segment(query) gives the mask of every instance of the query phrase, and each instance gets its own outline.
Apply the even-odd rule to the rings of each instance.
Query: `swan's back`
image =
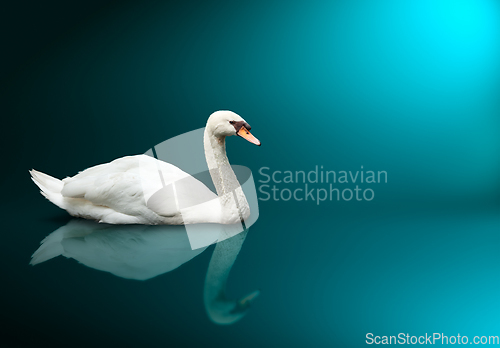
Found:
[[[178,224],[202,222],[214,222],[206,219],[215,220],[220,213],[217,209],[216,195],[202,183],[172,164],[167,163],[146,155],[137,155],[120,158],[109,163],[98,165],[87,169],[72,177],[66,178],[59,182],[63,185],[48,185],[47,182],[58,180],[39,172],[32,171],[33,179],[41,189],[45,196],[55,204],[66,210],[72,215],[96,220],[102,222],[117,224]],[[212,200],[215,204],[209,204],[214,209],[204,209],[205,213],[201,214],[197,210],[197,216],[190,216],[193,206]],[[51,191],[47,186],[57,187]],[[58,187],[63,188],[57,192]]]

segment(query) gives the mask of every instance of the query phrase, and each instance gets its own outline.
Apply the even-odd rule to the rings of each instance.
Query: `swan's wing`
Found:
[[[141,162],[145,162],[151,165],[151,162],[148,156],[139,155],[141,156],[128,156],[117,159],[111,162],[94,166],[83,171],[74,176],[63,179],[64,186],[62,192],[63,197],[80,198],[85,198],[86,194],[96,185],[96,182],[99,178],[106,179],[113,175],[121,174],[129,172],[138,172]]]
[[[108,207],[117,212],[133,216],[140,216],[149,220],[155,220],[155,214],[167,217],[178,215],[181,207],[189,206],[218,197],[212,192],[205,185],[178,168],[170,164],[145,155],[123,157],[109,163],[90,168],[71,178],[63,179],[64,185],[62,192],[63,197],[82,198],[98,206]]]

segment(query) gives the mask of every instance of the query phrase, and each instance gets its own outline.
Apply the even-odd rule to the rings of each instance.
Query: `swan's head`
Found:
[[[215,137],[219,138],[223,138],[227,136],[237,135],[256,145],[260,146],[261,142],[250,133],[251,126],[240,116],[233,112],[229,111],[219,111],[212,113],[207,122],[207,130],[212,133]]]

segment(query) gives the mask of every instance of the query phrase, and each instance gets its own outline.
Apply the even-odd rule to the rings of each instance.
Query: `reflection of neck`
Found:
[[[216,244],[207,272],[204,289],[204,302],[206,310],[211,320],[219,324],[231,324],[242,318],[247,313],[243,310],[238,310],[238,305],[241,301],[231,300],[226,297],[226,285],[229,274],[246,237],[248,230],[245,230],[235,236],[220,242]]]
[[[222,223],[234,223],[247,218],[250,210],[248,203],[235,174],[232,169],[226,154],[225,143],[225,137],[218,137],[214,136],[211,128],[207,125],[204,135],[204,143],[205,155],[210,174],[218,195],[222,210]]]

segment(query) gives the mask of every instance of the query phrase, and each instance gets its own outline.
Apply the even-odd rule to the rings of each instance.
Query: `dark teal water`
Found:
[[[2,346],[157,347],[162,346],[365,346],[365,334],[384,335],[439,333],[469,336],[500,335],[500,102],[500,7],[496,1],[356,1],[171,3],[94,2],[6,5],[3,14],[5,51],[1,87],[3,165],[0,174],[2,226]],[[43,238],[71,220],[67,214],[43,199],[27,174],[31,167],[59,178],[76,174],[79,170],[123,156],[142,153],[169,138],[204,126],[209,114],[218,109],[234,110],[252,124],[252,133],[262,141],[260,149],[239,139],[228,139],[227,149],[230,162],[251,168],[259,189],[259,168],[268,167],[269,171],[312,171],[317,165],[333,171],[387,171],[387,183],[362,184],[376,193],[372,201],[259,201],[259,218],[249,232],[227,281],[228,297],[239,298],[256,289],[262,290],[245,317],[230,327],[211,323],[203,306],[203,285],[214,246],[173,271],[145,281],[123,279],[60,256],[33,267],[29,260]],[[304,189],[303,183],[278,183],[278,189]],[[336,187],[353,189],[355,185],[338,183]]]

